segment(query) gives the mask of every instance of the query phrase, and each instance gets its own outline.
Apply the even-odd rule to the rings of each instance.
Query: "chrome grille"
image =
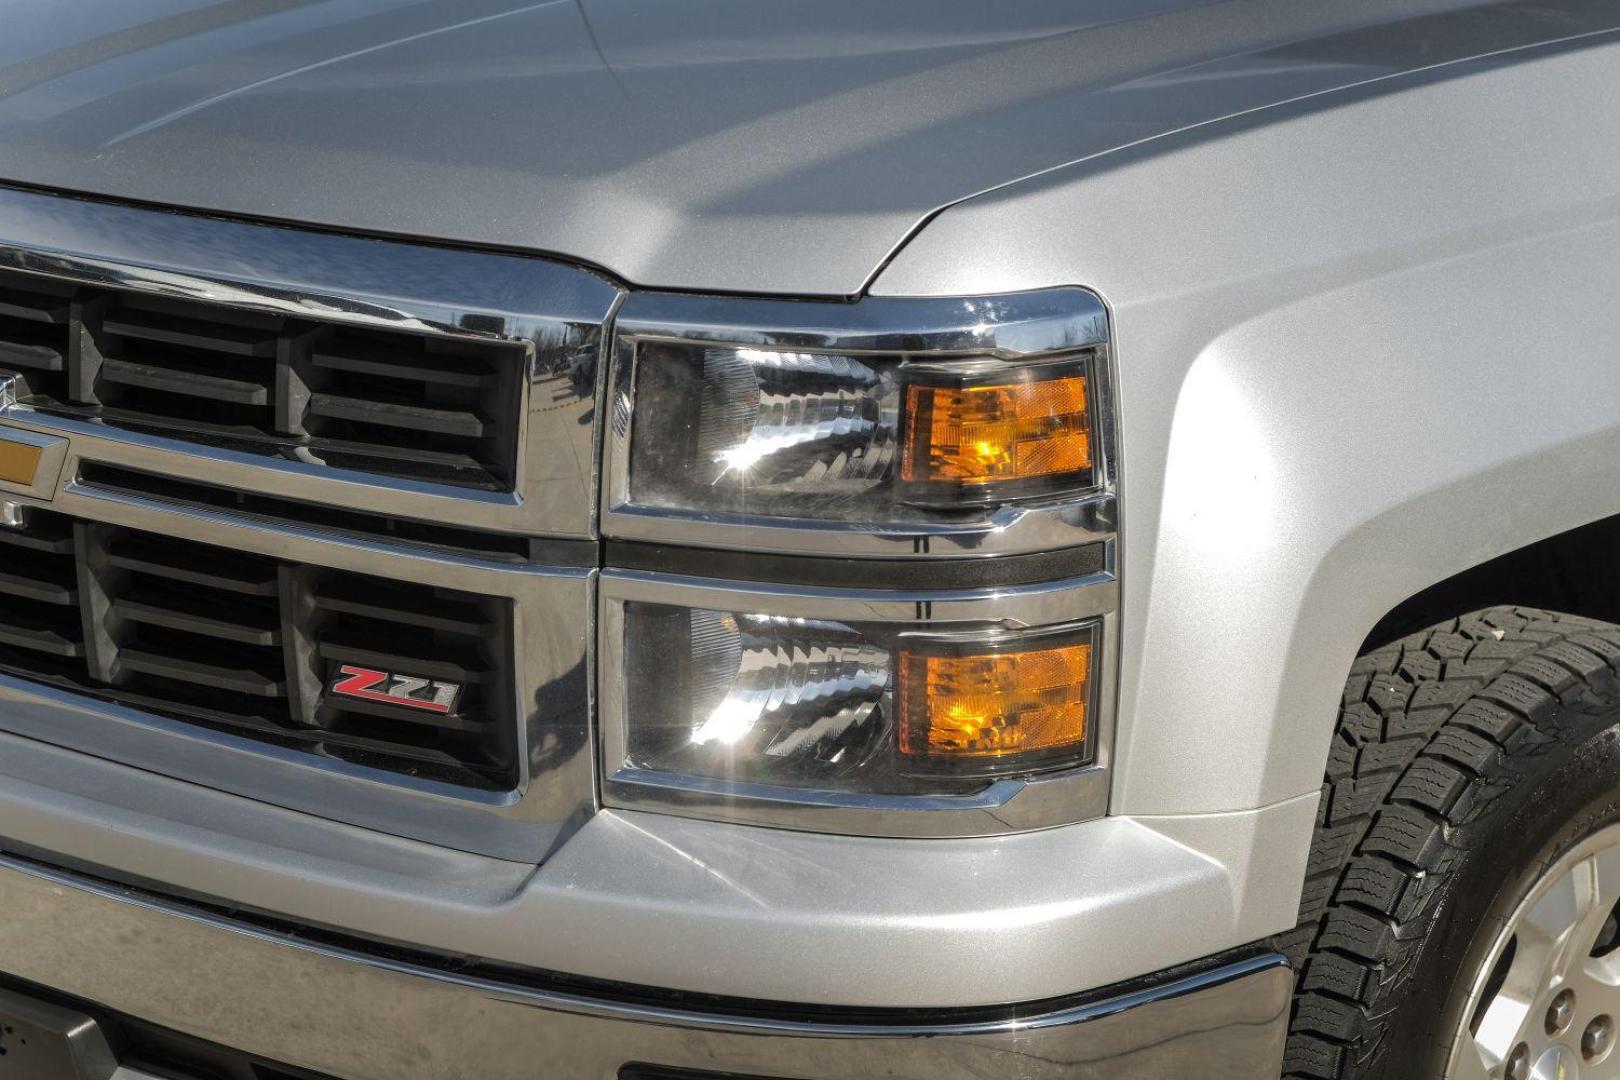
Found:
[[[0,728],[275,805],[500,858],[539,861],[594,803],[587,659],[598,545],[594,526],[597,364],[605,328],[623,292],[596,274],[546,260],[309,232],[0,188],[0,434],[45,448],[35,482],[0,487]],[[345,665],[464,687],[446,714],[329,691]]]
[[[72,286],[46,280],[0,274],[0,368],[18,373],[27,394],[67,400],[67,364]]]
[[[6,597],[6,619],[0,622],[0,670],[252,738],[370,767],[484,788],[515,787],[519,733],[511,704],[512,619],[508,600],[306,566],[108,524],[79,521],[43,510],[28,512],[22,528],[0,528],[0,593]],[[345,664],[450,681],[466,688],[456,709],[442,716],[392,704],[334,696],[327,691],[333,672]]]
[[[548,260],[284,228],[0,188],[0,437],[43,448],[33,483],[0,483],[0,729],[273,805],[502,859],[540,861],[594,804],[588,660],[598,542],[595,526],[598,362],[606,327],[623,291],[597,274]],[[328,691],[344,665],[465,686],[446,715]]]
[[[454,341],[114,290],[79,287],[18,274],[0,274],[0,370],[20,377],[22,402],[38,409],[200,443],[235,447],[353,470],[478,490],[512,491],[515,481],[524,350],[511,343]]]
[[[75,544],[71,521],[55,515],[36,515],[29,530],[0,528],[0,596],[4,597],[5,618],[0,621],[0,647],[23,649],[55,662],[83,660],[85,653],[75,557]]]

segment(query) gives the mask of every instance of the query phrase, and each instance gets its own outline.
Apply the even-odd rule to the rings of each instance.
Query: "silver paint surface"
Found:
[[[1003,0],[820,0],[812,5],[781,0],[223,0],[74,0],[9,0],[0,48],[0,180],[274,219],[557,253],[598,265],[636,285],[759,293],[854,294],[916,224],[935,209],[1001,183],[1196,124],[1526,38],[1576,32],[1597,17],[1570,4],[1539,5],[1526,25],[1504,19],[1484,0]]]

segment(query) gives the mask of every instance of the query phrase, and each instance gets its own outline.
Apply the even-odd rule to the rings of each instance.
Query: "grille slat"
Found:
[[[68,659],[83,658],[85,651],[83,642],[75,637],[72,630],[55,627],[39,622],[20,612],[9,612],[6,623],[0,623],[0,643]]]
[[[113,566],[175,581],[212,588],[247,596],[275,596],[277,587],[273,568],[246,565],[215,553],[217,549],[200,548],[197,552],[187,552],[195,558],[185,563],[171,561],[176,553],[161,546],[135,539],[116,547],[109,552],[108,562]]]
[[[285,683],[250,668],[232,668],[148,652],[126,647],[119,651],[120,664],[128,671],[147,674],[180,682],[190,682],[217,689],[264,698],[282,698],[285,694]]]
[[[56,325],[62,325],[68,321],[70,304],[67,299],[19,290],[15,290],[0,296],[0,316],[34,322]]]
[[[232,621],[196,609],[197,605],[188,604],[178,598],[164,598],[164,602],[120,598],[112,603],[111,611],[114,618],[207,636],[216,637],[243,644],[263,646],[277,646],[282,642],[279,626]]]
[[[40,579],[30,575],[7,572],[0,572],[0,594],[57,606],[76,606],[78,602],[78,591],[71,586]],[[8,565],[17,570],[16,562],[12,561]]]
[[[469,454],[452,450],[433,449],[424,445],[413,446],[411,461],[424,472],[446,477],[466,475],[481,468],[476,458]],[[325,440],[323,453],[328,464],[338,467],[367,469],[367,464],[388,456],[375,445],[333,437]]]
[[[271,388],[260,383],[209,374],[187,368],[167,367],[122,360],[106,360],[102,366],[101,377],[104,382],[153,390],[184,396],[248,406],[264,406],[270,403]]]
[[[477,389],[489,389],[499,386],[500,376],[497,371],[470,360],[458,365],[451,363],[445,358],[403,356],[363,341],[340,340],[313,351],[312,361],[316,367],[332,370],[379,377],[408,379],[428,384]]]
[[[406,670],[421,676],[467,684],[492,682],[495,676],[493,672],[442,660],[426,659],[418,655],[372,649],[335,641],[323,642],[319,650],[320,655],[335,662],[360,665],[388,670]]]
[[[83,522],[49,511],[29,511],[22,528],[0,528],[0,593],[7,597],[0,626],[0,671],[329,758],[485,788],[510,788],[517,783],[517,707],[511,691],[511,601],[297,564],[116,526]],[[339,698],[328,690],[343,663],[358,663],[395,677],[455,682],[454,710],[444,716],[404,705]]]
[[[342,702],[341,712],[377,718],[392,722],[412,723],[445,732],[478,735],[487,730],[487,722],[460,715],[413,714],[401,716],[397,707],[360,700]]]
[[[0,340],[0,365],[17,367],[47,372],[61,372],[65,370],[66,361],[63,348],[53,343],[31,340],[35,334],[6,334],[7,340]],[[5,333],[5,328],[0,325],[0,334]]]
[[[0,575],[0,591],[6,598],[0,605],[5,617],[0,622],[0,644],[65,661],[83,660],[85,648],[79,611],[79,595],[71,524],[49,515],[36,515],[27,532],[0,528],[0,566],[7,568]]]
[[[370,599],[360,596],[334,595],[330,591],[316,598],[317,606],[327,611],[472,636],[491,633],[494,628],[488,619],[474,606],[449,603],[433,610],[415,610],[390,605],[384,598]]]
[[[340,731],[326,731],[315,733],[294,733],[294,740],[310,751],[324,756],[369,763],[379,756],[408,763],[414,768],[425,768],[437,773],[453,773],[465,770],[467,764],[457,756],[431,746],[412,745]]]
[[[144,315],[109,316],[103,319],[103,330],[105,334],[182,346],[188,348],[237,356],[271,358],[276,354],[278,334],[232,324],[148,313]]]
[[[74,539],[70,531],[64,535],[51,535],[43,531],[37,534],[8,529],[0,529],[0,545],[6,545],[22,548],[29,551],[59,555],[72,555],[74,548]]]
[[[388,400],[378,396],[367,399],[344,397],[328,394],[315,394],[311,400],[311,410],[314,415],[328,418],[480,440],[486,434],[487,426],[481,418],[470,411],[429,408],[400,401]]]
[[[0,372],[8,371],[20,377],[19,396],[52,398],[67,394],[72,296],[73,288],[55,282],[0,273]]]
[[[526,348],[510,342],[474,342],[389,330],[371,330],[196,301],[169,300],[124,290],[82,287],[8,271],[0,273],[0,372],[21,376],[20,400],[40,410],[197,442],[345,469],[483,491],[511,491],[516,487],[518,429]]]

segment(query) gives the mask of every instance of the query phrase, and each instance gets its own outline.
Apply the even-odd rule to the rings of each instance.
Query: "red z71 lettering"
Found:
[[[451,713],[462,687],[457,684],[345,665],[340,669],[328,692],[334,695],[389,704],[441,714]]]

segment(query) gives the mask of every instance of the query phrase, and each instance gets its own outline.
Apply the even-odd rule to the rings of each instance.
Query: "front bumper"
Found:
[[[1291,987],[1289,971],[1275,954],[1254,955],[1058,1004],[988,1013],[874,1013],[853,1017],[813,1011],[699,1012],[689,1006],[599,997],[459,975],[318,944],[19,861],[0,859],[0,973],[241,1052],[348,1080],[533,1080],[611,1080],[629,1063],[807,1080],[951,1080],[963,1078],[1158,1080],[1253,1080],[1278,1073]]]

